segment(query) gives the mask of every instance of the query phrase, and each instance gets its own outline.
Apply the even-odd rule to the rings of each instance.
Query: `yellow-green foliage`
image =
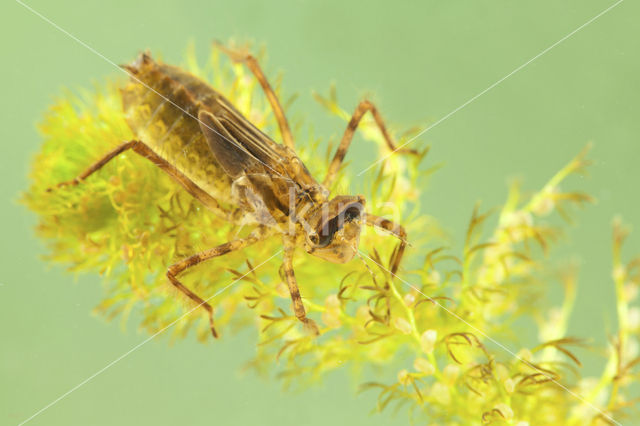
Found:
[[[536,297],[553,283],[545,255],[560,230],[546,223],[545,216],[590,199],[580,192],[562,192],[559,184],[588,165],[582,153],[531,197],[524,197],[515,184],[497,215],[474,210],[462,253],[451,252],[430,242],[441,232],[430,218],[420,213],[418,200],[427,172],[418,172],[418,162],[395,155],[374,171],[358,178],[374,214],[386,214],[380,202],[389,201],[401,211],[411,239],[406,261],[398,279],[385,269],[397,240],[368,230],[361,240],[362,257],[344,265],[329,264],[299,251],[294,266],[309,315],[319,323],[322,335],[317,338],[306,335],[292,313],[288,291],[280,276],[281,242],[277,238],[199,265],[183,275],[182,281],[214,306],[217,326],[223,337],[247,325],[258,329],[257,355],[250,363],[260,371],[275,371],[284,381],[319,378],[328,371],[346,366],[358,371],[382,370],[383,383],[367,383],[362,387],[379,389],[378,410],[390,405],[406,406],[415,420],[460,425],[484,423],[530,425],[623,421],[631,411],[628,389],[634,367],[638,310],[628,306],[638,290],[640,259],[624,264],[620,251],[625,232],[616,224],[614,234],[614,279],[618,305],[618,326],[607,352],[607,362],[601,377],[581,378],[574,348],[584,342],[565,335],[576,291],[575,276],[570,271],[562,277],[567,297],[560,308],[552,309]],[[212,343],[205,312],[173,289],[164,275],[168,264],[246,233],[216,218],[150,162],[128,151],[78,186],[46,192],[46,188],[72,178],[119,143],[133,138],[120,112],[119,81],[76,96],[67,93],[51,107],[40,127],[45,142],[33,163],[30,187],[23,200],[39,217],[38,234],[49,248],[48,260],[66,265],[74,272],[99,272],[105,276],[105,298],[96,309],[110,318],[136,312],[145,330],[183,338],[191,329],[199,339]],[[224,63],[215,52],[201,69],[190,53],[185,67],[211,82],[261,128],[279,137],[276,125],[258,85],[242,66]],[[294,126],[299,154],[319,180],[323,178],[330,154],[318,156],[318,142],[300,123]],[[500,347],[502,342],[513,348],[513,321],[530,318],[531,328],[537,323],[540,343],[518,349],[517,357]],[[366,119],[360,131],[384,154],[388,152],[373,123]],[[349,114],[339,107],[333,94],[319,100],[331,111],[348,121]],[[333,190],[346,190],[355,181],[346,167]],[[401,143],[411,135],[396,135]]]

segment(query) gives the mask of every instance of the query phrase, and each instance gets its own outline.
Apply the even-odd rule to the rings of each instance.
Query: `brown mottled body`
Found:
[[[127,68],[136,78],[121,90],[123,110],[127,122],[138,140],[142,141],[160,157],[170,163],[195,185],[220,203],[230,203],[232,178],[226,174],[215,159],[200,128],[197,116],[200,106],[204,103],[212,104],[220,95],[210,87],[191,75],[169,65],[159,65],[151,60],[145,55],[141,55],[139,59]],[[197,198],[193,190],[187,189]]]
[[[148,159],[166,172],[193,196],[214,212],[233,222],[256,224],[256,229],[248,237],[228,242],[189,257],[169,267],[166,274],[171,284],[207,311],[213,335],[217,337],[213,322],[213,309],[207,302],[180,282],[176,277],[183,271],[204,261],[254,244],[275,233],[282,234],[284,249],[283,272],[290,291],[295,316],[313,333],[318,334],[319,330],[313,321],[307,318],[293,270],[294,249],[302,243],[308,253],[336,263],[348,262],[356,253],[362,224],[382,228],[402,240],[393,255],[391,273],[397,272],[406,244],[406,233],[401,226],[385,219],[366,214],[364,210],[365,199],[361,196],[339,196],[329,199],[329,191],[315,180],[293,150],[293,140],[280,103],[255,59],[249,54],[223,48],[234,60],[246,63],[263,87],[278,122],[285,144],[278,144],[253,125],[226,99],[206,83],[179,68],[153,61],[149,55],[143,54],[132,64],[125,67],[131,75],[131,82],[121,90],[124,115],[136,138],[117,147],[76,178],[57,186],[77,185],[122,152],[130,150]],[[396,148],[377,109],[365,100],[358,107],[345,132],[325,179],[327,186],[334,180],[362,116],[370,110],[391,150]]]
[[[280,224],[285,223],[289,213],[289,189],[300,192],[315,192],[320,186],[311,176],[293,150],[276,143],[252,124],[223,96],[198,78],[176,67],[155,62],[147,55],[143,55],[132,65],[126,68],[137,78],[122,90],[123,110],[127,121],[137,138],[146,144],[161,157],[170,162],[196,185],[221,203],[242,208],[242,222],[264,223],[266,214]],[[266,206],[254,206],[247,198],[246,190],[257,194]],[[255,143],[251,147],[235,141],[250,138]],[[317,202],[326,201],[326,194],[313,194]],[[242,157],[229,161],[221,160],[221,156]],[[221,141],[213,147],[210,142],[213,138]]]

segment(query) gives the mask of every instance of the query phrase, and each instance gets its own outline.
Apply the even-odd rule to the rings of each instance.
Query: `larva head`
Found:
[[[306,221],[306,231],[305,248],[308,253],[334,263],[344,263],[352,259],[357,253],[361,228],[364,217],[365,198],[361,196],[338,196],[310,211]]]

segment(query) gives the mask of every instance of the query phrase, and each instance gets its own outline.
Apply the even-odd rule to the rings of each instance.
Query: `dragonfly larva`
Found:
[[[306,315],[293,269],[294,247],[303,246],[308,253],[334,263],[345,263],[357,254],[361,226],[366,225],[383,229],[400,239],[391,262],[391,273],[397,272],[406,244],[406,234],[402,226],[389,220],[366,213],[364,196],[339,195],[331,198],[328,189],[335,179],[360,121],[365,113],[370,112],[391,150],[396,148],[376,107],[368,101],[362,101],[357,107],[345,131],[322,184],[313,178],[294,150],[294,144],[287,120],[279,101],[255,58],[249,54],[219,46],[233,61],[245,63],[261,85],[277,120],[284,144],[276,143],[249,121],[226,99],[208,84],[180,68],[154,61],[148,53],[141,54],[136,61],[125,67],[132,79],[121,90],[123,114],[136,139],[124,142],[88,168],[75,179],[58,184],[57,188],[79,184],[119,154],[130,150],[148,159],[167,173],[205,206],[230,222],[253,226],[254,230],[246,237],[233,240],[193,255],[168,267],[167,277],[175,287],[207,311],[213,336],[218,337],[213,320],[213,308],[203,299],[180,282],[178,278],[181,272],[202,262],[248,246],[277,235],[283,239],[284,250],[283,271],[291,296],[296,317],[313,333],[319,333],[316,323]],[[396,151],[415,154],[415,150]]]

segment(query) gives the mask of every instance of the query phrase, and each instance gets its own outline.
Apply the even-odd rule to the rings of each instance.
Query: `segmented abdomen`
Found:
[[[153,151],[173,165],[197,185],[221,203],[231,203],[231,179],[220,167],[214,157],[201,131],[196,118],[201,105],[211,103],[219,96],[210,86],[193,76],[175,67],[156,63],[148,55],[142,54],[136,62],[127,68],[134,76],[129,84],[122,89],[123,111],[127,122],[137,138],[149,146]]]

